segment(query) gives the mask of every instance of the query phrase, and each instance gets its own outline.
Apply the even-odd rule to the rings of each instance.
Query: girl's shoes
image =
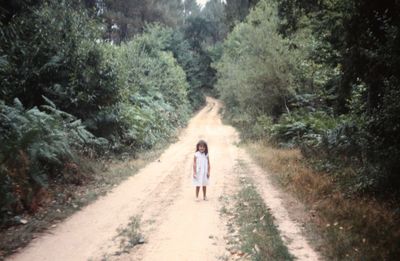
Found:
[[[203,201],[207,201],[208,200],[207,197],[202,198],[205,200]]]

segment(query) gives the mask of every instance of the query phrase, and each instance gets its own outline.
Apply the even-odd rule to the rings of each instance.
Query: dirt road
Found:
[[[227,260],[231,258],[227,252],[224,238],[226,234],[224,221],[220,216],[219,211],[221,207],[220,196],[235,190],[237,183],[234,174],[234,167],[239,157],[251,162],[249,158],[234,144],[238,142],[238,136],[233,128],[222,124],[218,113],[221,107],[219,101],[207,97],[207,106],[196,115],[179,137],[179,141],[168,148],[159,159],[144,168],[137,174],[124,182],[107,195],[72,216],[64,222],[37,239],[20,252],[10,257],[10,260],[98,260],[105,258],[119,260],[202,260]],[[200,139],[205,139],[209,146],[211,169],[211,183],[208,190],[208,201],[195,201],[194,190],[191,184],[191,171],[195,144]],[[318,257],[301,235],[300,229],[289,218],[279,200],[280,196],[273,193],[273,206],[272,213],[276,212],[279,217],[276,221],[286,223],[282,228],[285,241],[289,243],[295,241],[295,245],[290,251],[301,260],[317,260]],[[112,255],[120,248],[116,238],[119,229],[126,227],[131,217],[140,218],[140,229],[145,239],[145,244],[136,246],[128,252],[118,256]],[[259,176],[260,184],[268,181],[263,178]]]

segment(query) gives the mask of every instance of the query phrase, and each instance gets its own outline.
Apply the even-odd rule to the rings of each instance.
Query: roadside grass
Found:
[[[261,143],[248,143],[244,145],[246,149],[259,165],[270,173],[273,180],[287,191],[293,194],[304,203],[309,210],[312,222],[312,233],[322,234],[323,242],[318,242],[322,247],[323,254],[330,260],[397,260],[400,255],[400,229],[399,214],[394,213],[384,202],[380,202],[375,199],[358,196],[349,196],[340,191],[340,184],[336,183],[332,176],[325,173],[317,172],[307,165],[307,161],[302,156],[299,150],[293,149],[283,149],[277,148]]]
[[[160,144],[151,150],[138,153],[135,157],[128,155],[119,159],[114,159],[100,162],[89,159],[85,160],[83,183],[78,185],[74,184],[56,183],[50,185],[51,188],[46,195],[46,200],[41,208],[34,214],[30,215],[27,213],[17,218],[26,220],[26,224],[22,224],[10,227],[6,229],[0,230],[1,235],[0,240],[0,260],[24,247],[41,232],[55,227],[63,220],[101,196],[105,195],[123,181],[137,173],[137,171],[160,156],[166,147],[166,144]]]
[[[223,200],[223,206],[220,211],[222,215],[231,215],[231,220],[227,225],[231,238],[228,244],[234,245],[229,250],[232,255],[236,255],[238,259],[242,256],[247,259],[260,261],[269,260],[294,260],[292,255],[288,251],[287,247],[285,246],[275,225],[273,216],[269,212],[261,197],[258,193],[251,179],[247,178],[242,174],[249,170],[247,165],[240,160],[236,167],[236,172],[238,173],[240,186],[241,188],[238,193],[234,198],[235,199],[230,208],[227,207],[227,202]],[[240,248],[240,251],[236,251],[235,248]]]

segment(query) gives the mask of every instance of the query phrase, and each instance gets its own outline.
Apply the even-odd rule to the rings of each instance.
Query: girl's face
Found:
[[[206,152],[205,151],[205,146],[203,145],[199,145],[199,151],[202,153]]]

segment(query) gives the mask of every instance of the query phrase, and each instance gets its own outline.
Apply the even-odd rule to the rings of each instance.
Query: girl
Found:
[[[196,151],[194,156],[193,171],[193,183],[195,187],[196,185],[196,199],[198,199],[199,192],[200,190],[200,186],[204,187],[203,188],[203,199],[207,201],[206,192],[206,187],[208,184],[208,180],[210,177],[210,165],[208,151],[208,147],[206,142],[202,140],[201,140],[197,143],[196,147]]]

